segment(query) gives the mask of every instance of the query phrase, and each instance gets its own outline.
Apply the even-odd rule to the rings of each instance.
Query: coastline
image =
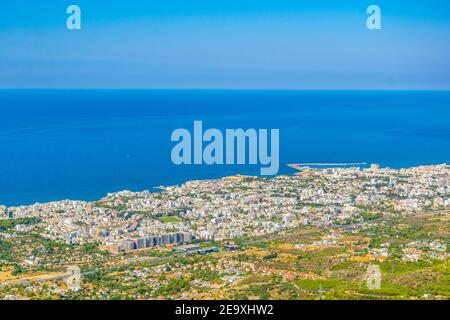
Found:
[[[303,162],[338,162],[361,161],[380,163],[395,168],[399,168],[450,161],[448,129],[450,125],[449,94],[432,92],[336,92],[228,91],[210,93],[199,91],[89,91],[36,91],[26,92],[0,92],[2,124],[0,131],[0,144],[4,151],[0,157],[0,203],[12,206],[71,199],[94,201],[108,193],[123,190],[146,190],[161,185],[176,185],[195,179],[214,179],[236,173],[257,175],[257,168],[249,166],[176,166],[170,161],[171,147],[170,135],[174,129],[187,127],[197,120],[202,120],[206,126],[224,130],[228,128],[280,128],[280,164]],[[290,174],[293,169],[282,166],[279,174]]]
[[[286,166],[297,171],[290,174],[280,174],[270,177],[263,177],[255,175],[236,174],[224,176],[218,178],[200,179],[187,180],[180,184],[171,185],[165,186],[161,185],[139,191],[127,190],[125,189],[108,193],[103,197],[94,200],[72,199],[65,199],[43,202],[37,202],[30,204],[7,206],[0,203],[0,210],[2,207],[9,208],[19,208],[28,207],[36,205],[41,205],[71,201],[75,202],[92,203],[97,202],[114,194],[127,193],[139,194],[140,193],[159,193],[163,192],[169,188],[181,186],[186,184],[207,181],[216,181],[226,179],[230,179],[246,177],[257,179],[257,178],[272,179],[285,176],[293,176],[298,175],[306,171],[334,169],[357,168],[364,170],[377,170],[381,167],[377,164],[371,164],[372,167],[361,168],[362,165],[369,165],[365,162],[361,162],[357,163],[322,163],[286,164]],[[449,166],[445,161],[444,163],[425,165],[421,165],[409,167],[399,168],[384,167],[381,169],[398,171],[412,169],[416,169],[434,167]],[[352,165],[359,165],[357,166],[350,166]],[[156,191],[150,191],[152,190],[158,190]]]

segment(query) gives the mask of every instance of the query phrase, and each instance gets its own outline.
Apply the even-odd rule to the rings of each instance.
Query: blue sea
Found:
[[[0,203],[10,206],[65,199],[94,200],[104,196],[109,192],[124,190],[140,191],[163,185],[179,184],[187,180],[215,178],[233,174],[258,174],[260,166],[209,166],[203,165],[177,166],[172,164],[170,154],[174,144],[170,140],[172,130],[179,128],[193,129],[193,120],[202,120],[204,128],[256,128],[280,128],[280,174],[290,174],[294,172],[286,163],[325,162],[368,162],[396,168],[428,164],[450,163],[450,92],[312,91],[264,91],[84,90],[1,90],[0,98]]]

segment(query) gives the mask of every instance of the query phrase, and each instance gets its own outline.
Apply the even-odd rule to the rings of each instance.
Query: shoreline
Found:
[[[124,189],[107,193],[102,197],[91,200],[75,199],[71,199],[67,198],[58,200],[38,202],[40,201],[29,204],[15,205],[7,206],[0,203],[0,208],[24,208],[36,205],[43,205],[64,202],[68,201],[73,202],[94,203],[102,200],[110,195],[126,192],[135,193],[159,193],[163,192],[168,188],[180,186],[188,183],[192,183],[198,181],[212,181],[238,177],[247,177],[272,179],[285,176],[295,176],[307,170],[311,170],[342,169],[359,168],[362,170],[375,170],[370,167],[361,168],[360,166],[369,165],[367,162],[358,162],[356,163],[315,163],[293,164],[289,163],[284,165],[296,171],[289,174],[284,173],[269,177],[269,178],[260,176],[240,174],[239,173],[231,175],[222,176],[218,178],[198,179],[187,180],[181,183],[164,186],[160,185],[147,189],[136,191]],[[429,164],[406,167],[399,168],[387,167],[381,167],[377,164],[371,164],[378,166],[376,170],[390,170],[399,171],[403,170],[433,167],[449,166],[449,164],[445,162],[441,163],[435,164]],[[150,191],[154,189],[158,191]]]

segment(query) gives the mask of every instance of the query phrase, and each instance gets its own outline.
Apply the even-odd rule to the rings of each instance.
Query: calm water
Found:
[[[191,129],[194,120],[202,120],[205,128],[280,128],[280,173],[292,173],[285,163],[314,162],[376,162],[384,166],[399,167],[450,162],[450,92],[332,92],[184,91],[0,91],[0,203],[8,205],[26,204],[70,198],[88,200],[98,199],[107,193],[127,189],[138,191],[161,185],[177,184],[187,180],[213,178],[236,173],[257,174],[260,166],[176,166],[171,163],[170,152],[173,145],[170,140],[172,130],[182,127]]]

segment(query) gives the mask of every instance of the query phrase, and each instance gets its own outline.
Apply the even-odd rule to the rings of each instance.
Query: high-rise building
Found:
[[[192,241],[192,237],[191,233],[187,232],[184,232],[183,235],[183,241],[184,243],[188,243]]]
[[[137,249],[141,249],[146,247],[146,242],[145,238],[141,238],[136,241],[136,245]]]
[[[149,236],[144,238],[140,238],[135,240],[128,240],[122,241],[118,246],[117,244],[116,250],[120,252],[123,251],[128,251],[138,249],[140,249],[162,245],[177,243],[177,244],[186,243],[190,243],[193,238],[192,234],[188,232],[179,232],[177,233],[172,233],[159,236]]]
[[[169,243],[175,243],[179,242],[177,240],[177,233],[172,233],[168,235],[169,239]]]
[[[163,235],[161,236],[162,240],[162,244],[169,244],[170,242],[170,235],[166,234],[167,235]]]

